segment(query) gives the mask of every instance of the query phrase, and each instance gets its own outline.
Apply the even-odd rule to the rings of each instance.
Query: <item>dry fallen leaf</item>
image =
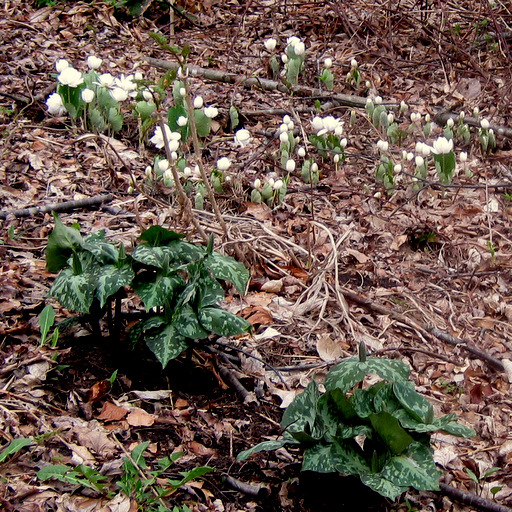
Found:
[[[155,421],[155,417],[152,415],[141,409],[135,409],[130,412],[126,418],[126,421],[132,426],[144,426],[148,427],[153,425]]]
[[[322,360],[328,362],[334,361],[342,356],[343,352],[340,346],[327,334],[323,334],[318,337],[316,345],[317,352]]]

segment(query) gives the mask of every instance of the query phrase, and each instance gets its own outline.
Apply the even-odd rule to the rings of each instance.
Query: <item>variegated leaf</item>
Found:
[[[393,454],[398,455],[402,454],[408,447],[413,442],[413,438],[401,427],[397,419],[387,412],[382,412],[369,415],[372,426],[385,444]]]
[[[96,278],[94,274],[89,273],[74,275],[71,269],[67,268],[61,271],[50,289],[49,296],[54,298],[60,302],[62,306],[72,311],[77,311],[83,313],[88,313],[93,300],[96,287]]]
[[[292,432],[290,433],[305,431],[306,428],[310,432],[316,418],[317,412],[317,405],[319,398],[318,386],[315,381],[311,381],[304,391],[295,398],[285,411],[281,421],[281,425],[283,429]]]
[[[242,263],[237,261],[230,257],[224,256],[218,253],[211,253],[206,259],[206,264],[216,278],[231,282],[240,294],[244,295],[250,277],[250,273]]]
[[[379,474],[367,473],[360,475],[361,480],[365,485],[381,495],[392,500],[393,500],[404,492],[408,490],[408,487],[406,486],[397,485],[384,478]]]
[[[334,463],[331,457],[331,445],[325,445],[318,443],[317,444],[306,449],[304,452],[302,467],[302,471],[314,471],[318,473],[332,473],[337,471]]]
[[[332,461],[337,471],[346,475],[360,475],[370,472],[370,467],[364,458],[356,448],[357,444],[352,440],[349,440],[340,442],[336,441],[332,444],[331,453]]]
[[[119,289],[125,286],[130,286],[134,277],[134,273],[130,265],[125,265],[120,268],[113,265],[106,265],[101,267],[96,288],[96,296],[100,302],[100,306],[103,307],[109,298],[117,293]]]
[[[418,442],[412,442],[406,453],[399,456],[392,457],[381,472],[382,477],[390,481],[396,485],[413,487],[419,490],[438,490],[440,473],[437,469],[432,457],[432,453],[430,448]]]
[[[434,418],[433,406],[422,396],[418,394],[412,382],[404,381],[406,382],[393,382],[393,391],[397,399],[405,410],[418,422],[422,422],[426,424],[430,424]]]
[[[139,296],[143,302],[146,310],[159,306],[164,306],[172,301],[174,297],[181,293],[186,284],[183,278],[178,275],[172,275],[168,277],[161,276],[157,279],[146,281],[141,281],[137,282],[133,285],[135,291]]]
[[[190,339],[203,339],[209,336],[209,331],[204,330],[199,322],[197,315],[193,308],[189,304],[185,304],[175,315],[173,318],[173,324],[181,335]]]
[[[212,306],[210,307],[203,308],[198,311],[198,317],[203,328],[213,333],[223,336],[229,336],[239,334],[250,331],[252,325],[244,319],[229,312]]]
[[[161,364],[164,369],[169,361],[179,356],[182,352],[188,348],[188,344],[183,336],[180,335],[172,324],[165,324],[164,328],[160,330],[152,330],[145,335],[145,340],[148,347],[154,354]]]
[[[243,461],[250,457],[253,454],[265,451],[277,450],[287,444],[299,444],[291,438],[287,438],[279,439],[280,440],[267,441],[260,443],[253,447],[247,450],[242,451],[237,457],[237,461]]]

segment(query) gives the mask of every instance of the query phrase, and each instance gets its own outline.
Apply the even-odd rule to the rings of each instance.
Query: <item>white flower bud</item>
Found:
[[[467,152],[461,152],[459,156],[461,162],[466,162],[468,157]]]
[[[290,132],[291,131],[294,129],[294,122],[290,120],[291,121],[287,124],[287,128]]]
[[[116,87],[109,91],[112,98],[118,102],[120,102],[125,101],[128,97],[128,93],[126,90],[119,87]]]
[[[187,96],[186,95],[186,91],[185,87],[181,87],[179,90],[179,94],[183,97]]]
[[[190,167],[186,166],[183,170],[183,175],[187,178],[191,176],[192,176],[192,171]]]
[[[379,105],[382,104],[383,100],[381,96],[376,96],[374,100],[375,105]]]
[[[478,117],[480,112],[478,107],[474,107],[473,111],[473,115],[474,117]]]
[[[284,185],[283,180],[279,179],[277,180],[276,180],[273,186],[273,189],[277,191],[278,190],[280,190],[283,186]]]
[[[331,58],[325,58],[324,61],[324,67],[327,69],[331,68],[333,63]]]
[[[339,154],[335,154],[333,158],[334,163],[337,164],[339,163],[340,158]]]
[[[224,171],[228,169],[231,165],[231,161],[226,157],[222,157],[218,160],[217,161],[217,169],[221,171]]]
[[[69,67],[70,67],[70,65],[68,61],[64,59],[58,59],[55,64],[56,70],[59,74],[60,73],[65,69]]]
[[[148,165],[145,169],[145,174],[149,179],[152,176],[153,172],[153,171],[152,167]]]
[[[210,106],[212,107],[208,107],[204,108],[204,112],[205,116],[211,119],[215,118],[218,114],[218,110],[216,107]]]
[[[430,114],[426,114],[425,117],[425,122],[428,123],[431,121],[431,117]]]
[[[304,158],[306,154],[305,148],[301,147],[299,147],[297,151],[298,156],[302,158]]]
[[[194,108],[199,109],[201,109],[203,106],[203,98],[200,96],[198,96],[194,98],[194,103],[193,101]]]
[[[99,68],[100,67],[102,63],[102,59],[92,55],[91,55],[89,56],[88,56],[86,61],[88,66],[91,70],[95,70]]]
[[[356,59],[354,58],[352,58],[350,62],[351,68],[354,69],[358,67],[358,63]]]
[[[414,154],[412,152],[408,152],[406,157],[407,161],[412,161],[414,158]]]
[[[287,132],[281,132],[279,138],[282,143],[288,143],[289,139],[288,134]]]
[[[376,145],[379,150],[384,151],[382,152],[388,151],[389,147],[389,143],[388,142],[383,140],[379,140]]]
[[[176,151],[171,151],[171,158],[172,160],[176,160],[178,159],[178,155]]]
[[[274,38],[270,38],[265,41],[264,40],[264,45],[267,51],[272,52],[273,52],[276,47],[277,43],[277,40]]]
[[[454,120],[451,118],[449,118],[446,123],[446,126],[450,128],[454,126]]]
[[[304,42],[300,41],[294,45],[293,49],[296,56],[300,56],[304,55],[305,51],[305,46]]]
[[[234,140],[241,148],[245,147],[249,144],[251,140],[251,136],[250,132],[246,129],[239,129],[235,134]]]
[[[167,159],[162,159],[158,161],[157,165],[160,171],[164,172],[165,171],[169,168],[169,163]]]
[[[464,120],[465,116],[465,111],[461,111],[459,115],[459,119],[462,120]]]
[[[134,75],[134,79],[137,80],[143,80],[143,74],[140,72],[136,72]]]
[[[282,62],[285,64],[288,62],[288,56],[286,54],[282,54],[281,57]]]
[[[319,168],[318,169],[318,164],[315,162],[314,161],[311,165],[311,172],[315,173],[317,172]]]
[[[389,113],[387,116],[387,120],[389,124],[392,124],[394,121],[394,115],[393,113]]]
[[[179,116],[176,122],[178,126],[182,127],[186,126],[188,122],[188,118],[184,116]]]
[[[294,160],[293,159],[289,159],[286,163],[285,168],[287,172],[292,172],[295,170],[296,164]]]
[[[343,149],[344,148],[347,146],[348,142],[349,141],[345,138],[344,138],[340,140],[340,145]]]
[[[273,188],[275,182],[273,178],[270,178],[267,182],[269,187]]]
[[[484,119],[481,120],[480,123],[481,128],[487,130],[490,128],[490,124],[488,120],[484,118]]]
[[[291,119],[289,115],[285,115],[283,118],[282,123],[286,125],[288,125],[291,121]]]
[[[418,156],[415,157],[415,163],[417,167],[422,167],[424,164],[424,158],[418,155]]]
[[[93,90],[85,88],[81,93],[82,100],[86,103],[90,103],[93,101],[95,94]]]
[[[394,173],[397,174],[401,172],[402,170],[402,165],[400,164],[396,164],[394,167]]]
[[[260,189],[261,187],[261,180],[258,178],[254,180],[253,187],[255,189]]]

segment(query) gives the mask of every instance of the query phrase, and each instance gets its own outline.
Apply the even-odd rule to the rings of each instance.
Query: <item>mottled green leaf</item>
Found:
[[[93,300],[96,287],[96,276],[90,273],[75,275],[71,269],[68,268],[61,271],[50,289],[49,296],[54,298],[60,302],[62,306],[72,311],[77,311],[83,313],[88,313]]]
[[[408,381],[403,382],[393,382],[393,391],[397,399],[403,407],[416,421],[428,424],[432,421],[434,416],[433,407],[424,397],[417,393],[413,383]]]
[[[146,333],[144,337],[148,348],[152,351],[159,361],[164,369],[169,361],[179,356],[189,346],[185,338],[179,334],[174,325],[165,323],[163,329],[154,329]]]
[[[332,444],[331,453],[332,462],[338,472],[347,475],[359,475],[364,474],[370,471],[370,467],[360,452],[358,445],[352,440],[345,440],[340,442],[336,441]]]
[[[213,333],[223,336],[228,336],[240,334],[250,331],[252,325],[244,319],[229,312],[212,306],[210,307],[203,308],[198,311],[198,316],[202,326],[207,330]]]
[[[167,245],[170,241],[181,240],[186,235],[171,231],[166,229],[158,225],[154,225],[147,229],[140,235],[140,239],[144,240],[146,242],[151,246]]]
[[[102,266],[98,274],[96,289],[96,296],[100,303],[100,307],[103,307],[111,296],[115,295],[122,287],[131,285],[134,277],[134,273],[130,265],[126,264],[119,268],[114,265],[106,265]]]
[[[237,457],[237,461],[243,461],[249,458],[253,454],[265,451],[277,450],[287,444],[298,444],[298,442],[289,437],[281,439],[272,441],[266,441],[258,444],[247,450],[242,451]]]
[[[434,425],[436,425],[438,430],[440,430],[452,435],[465,438],[472,437],[476,435],[476,431],[469,427],[463,425],[459,423],[454,419],[455,415],[447,415],[440,418],[436,418],[434,421]],[[451,418],[451,421],[447,421]]]
[[[190,339],[203,339],[208,337],[210,333],[204,329],[200,324],[196,313],[190,304],[184,304],[173,318],[173,324],[181,335]]]
[[[196,281],[197,291],[197,307],[202,308],[208,306],[212,306],[223,300],[225,295],[222,287],[218,281],[210,275],[208,270],[205,267]]]
[[[404,492],[408,490],[408,487],[406,486],[397,485],[384,478],[379,474],[366,473],[360,475],[361,480],[365,485],[381,495],[392,500],[393,500]]]
[[[113,244],[105,240],[93,238],[90,236],[84,238],[83,249],[92,253],[101,264],[113,264],[118,262],[119,258],[119,249]],[[104,235],[104,231],[100,232]]]
[[[140,279],[134,283],[134,290],[144,303],[146,310],[149,310],[154,307],[170,304],[174,297],[181,293],[186,285],[186,281],[179,275],[166,276],[158,275],[156,277],[146,276],[149,279]]]
[[[284,412],[281,422],[281,428],[290,432],[297,432],[304,431],[306,426],[310,432],[317,416],[317,405],[319,398],[318,386],[315,381],[311,381],[304,391],[298,395],[294,399]]]
[[[396,485],[413,487],[419,490],[439,490],[439,481],[440,473],[437,469],[435,463],[432,458],[432,452],[430,448],[418,442],[412,442],[406,453],[399,456],[392,457],[383,469],[381,474],[383,478],[387,479]]]
[[[207,257],[205,262],[207,267],[208,267],[216,278],[231,282],[240,294],[244,295],[250,277],[250,273],[242,263],[237,261],[230,257],[219,254],[214,252]]]
[[[331,445],[325,445],[318,443],[313,446],[307,448],[304,452],[302,467],[302,471],[314,471],[320,473],[332,473],[337,471],[336,467],[331,456]]]
[[[375,412],[373,404],[374,397],[372,393],[367,389],[355,389],[351,397],[350,402],[354,409],[357,415],[361,418],[365,418],[369,416]]]

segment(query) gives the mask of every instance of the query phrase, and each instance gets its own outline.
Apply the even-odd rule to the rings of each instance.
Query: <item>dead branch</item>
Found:
[[[228,475],[226,475],[225,478],[226,483],[236,490],[248,495],[262,498],[263,497],[267,497],[270,493],[269,488],[264,485],[260,484],[250,484],[243,482]]]
[[[31,216],[42,213],[58,212],[67,211],[101,205],[103,202],[109,202],[114,198],[114,194],[104,194],[106,195],[101,195],[83,199],[59,203],[55,203],[43,206],[39,206],[22,209],[7,211],[0,211],[0,219],[4,220],[11,216],[18,218]]]
[[[287,94],[294,94],[313,98],[329,100],[340,105],[351,107],[364,108],[368,98],[353,95],[339,94],[335,94],[316,88],[304,86],[294,86],[288,87],[284,83],[259,77],[248,77],[220,70],[208,69],[189,65],[187,68],[191,76],[200,76],[208,80],[225,83],[240,84],[247,88],[256,87],[269,91],[277,91]],[[168,70],[177,70],[179,66],[177,63],[149,57],[144,57],[144,60],[155,67]],[[388,106],[395,106],[395,103],[384,103]]]
[[[358,294],[342,288],[342,293],[346,299],[378,314],[387,315],[419,332],[424,336],[428,337],[429,334],[453,346],[459,347],[488,363],[495,370],[503,372],[505,369],[501,361],[487,354],[465,340],[451,336],[450,334],[437,328],[426,325],[428,324],[419,323],[407,316],[397,313],[386,307],[376,304],[369,299]]]
[[[448,111],[444,111],[435,115],[434,121],[441,126],[445,126],[448,119],[452,119],[456,124],[460,118],[459,114]],[[511,128],[493,123],[490,123],[490,128],[494,130],[495,134],[506,138],[512,139],[512,128]],[[480,119],[474,118],[476,117],[466,116],[464,119],[464,123],[468,125],[473,127],[480,128]]]
[[[439,484],[442,494],[443,494],[457,501],[487,512],[512,512],[512,508],[499,504],[487,499],[462,490],[458,489],[446,484],[441,483]]]

